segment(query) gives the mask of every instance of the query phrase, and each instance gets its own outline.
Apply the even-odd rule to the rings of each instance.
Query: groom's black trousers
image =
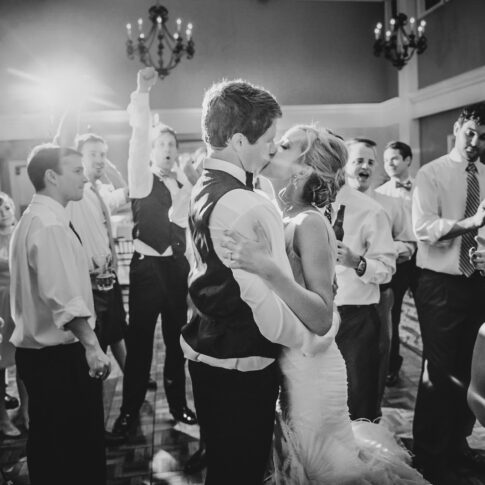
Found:
[[[189,369],[192,380],[194,399],[198,420],[207,445],[207,466],[206,485],[261,485],[268,462],[271,446],[274,424],[276,402],[279,384],[279,373],[276,363],[258,371],[243,372],[214,367],[198,362],[189,361]]]

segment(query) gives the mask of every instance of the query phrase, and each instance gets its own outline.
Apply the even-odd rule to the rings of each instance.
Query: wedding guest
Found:
[[[124,370],[126,355],[125,338],[126,330],[126,316],[123,304],[121,289],[117,275],[117,259],[111,215],[128,201],[128,187],[123,187],[113,190],[110,185],[100,182],[106,176],[106,163],[107,145],[104,139],[98,135],[92,133],[88,133],[76,137],[76,148],[82,155],[82,161],[85,174],[88,180],[84,187],[83,198],[79,201],[70,202],[66,208],[71,221],[79,234],[87,257],[91,279],[96,317],[96,324],[95,331],[98,337],[101,347],[105,352],[109,346],[120,368]],[[111,277],[110,282],[106,287],[99,286],[98,279],[100,275]]]
[[[10,307],[10,279],[8,261],[10,240],[16,223],[14,201],[5,193],[0,191],[0,320],[2,324],[0,328],[0,436],[9,437],[18,437],[22,433],[12,422],[7,412],[6,391],[6,369],[15,364],[15,348],[9,341],[14,328],[14,323],[11,316]],[[21,425],[28,429],[29,423],[27,407],[27,395],[23,382],[19,379],[17,373],[17,386],[20,396],[20,407],[17,413],[16,424]]]
[[[400,344],[399,331],[403,299],[406,292],[410,288],[414,296],[416,288],[418,272],[416,265],[416,253],[409,259],[398,258],[396,271],[390,283],[394,297],[391,314],[392,320],[392,331],[388,373],[385,385],[392,386],[396,385],[399,379],[399,371],[402,365],[403,359],[399,351]],[[402,201],[406,212],[407,223],[412,231],[411,209],[412,193],[414,181],[409,172],[412,161],[412,151],[410,146],[400,141],[391,141],[386,146],[383,154],[385,170],[390,180],[377,188],[376,192]]]
[[[113,429],[114,434],[127,437],[137,418],[146,393],[152,359],[155,326],[160,315],[165,346],[164,385],[170,412],[175,420],[191,425],[198,423],[195,414],[187,405],[185,387],[185,360],[180,344],[180,332],[187,319],[187,280],[189,268],[185,253],[185,232],[191,186],[182,186],[173,170],[178,156],[178,142],[175,132],[165,125],[158,125],[152,129],[150,119],[149,94],[157,79],[154,68],[145,68],[138,72],[137,89],[131,96],[131,102],[128,110],[133,130],[129,148],[128,171],[129,194],[132,201],[134,252],[130,268],[129,321],[127,336],[127,356],[123,384],[123,399],[120,414],[116,420]]]
[[[417,395],[413,427],[414,451],[417,463],[422,467],[425,477],[435,484],[456,483],[463,467],[474,470],[485,471],[485,458],[469,447],[466,438],[471,434],[475,418],[467,405],[466,394],[470,379],[472,352],[479,328],[485,319],[485,280],[469,261],[469,250],[476,247],[474,237],[485,222],[485,166],[477,162],[485,152],[485,102],[463,108],[453,128],[455,143],[451,152],[421,167],[416,177],[412,209],[414,231],[418,241],[417,264],[421,269],[415,297],[423,344],[423,367]]]
[[[340,205],[345,205],[344,232],[343,241],[337,241],[338,249],[336,272],[338,288],[335,300],[342,320],[336,341],[346,363],[349,383],[348,401],[350,414],[352,419],[366,418],[372,421],[380,416],[379,379],[379,368],[380,364],[379,341],[381,326],[376,306],[380,299],[379,285],[389,282],[395,270],[395,252],[390,224],[386,213],[380,205],[370,197],[358,191],[357,187],[370,177],[366,159],[349,154],[349,159],[345,165],[346,183],[339,191],[333,206],[335,210]],[[352,151],[352,143],[348,144],[349,151]]]
[[[415,252],[416,246],[410,218],[401,199],[393,198],[378,192],[372,188],[376,174],[377,160],[376,143],[372,140],[364,138],[355,138],[347,142],[349,154],[348,167],[354,167],[358,169],[358,177],[350,178],[348,182],[352,187],[374,199],[386,211],[391,229],[397,266],[402,262],[409,261]],[[381,403],[384,392],[389,363],[389,359],[393,334],[391,311],[393,306],[394,297],[391,283],[380,284],[380,298],[377,308],[381,323],[379,342],[380,357],[378,395]]]
[[[106,471],[104,441],[104,423],[101,381],[110,373],[110,360],[101,349],[94,331],[94,308],[87,260],[78,235],[70,222],[65,208],[69,202],[82,199],[85,180],[80,152],[47,143],[34,148],[27,161],[27,172],[36,192],[13,233],[10,254],[12,315],[16,326],[10,341],[17,347],[16,356],[17,369],[28,390],[30,425],[27,446],[27,460],[31,485],[60,484],[85,485],[105,485]]]

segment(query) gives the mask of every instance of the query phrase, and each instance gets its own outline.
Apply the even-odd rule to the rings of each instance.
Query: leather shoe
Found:
[[[6,393],[4,397],[4,399],[5,409],[9,410],[17,408],[19,405],[20,404],[18,399],[17,398]]]
[[[121,438],[126,440],[132,429],[134,425],[136,420],[136,416],[131,414],[122,412],[118,417],[115,422],[112,431],[112,436],[117,436]]]
[[[179,421],[189,425],[193,425],[197,424],[197,419],[195,413],[186,406],[182,406],[182,407],[174,409],[170,409],[171,414],[176,421]]]
[[[395,371],[393,372],[389,372],[389,373],[386,378],[386,382],[385,383],[387,387],[392,387],[396,386],[399,381],[399,371]]]
[[[147,390],[153,391],[157,390],[157,384],[156,380],[154,380],[150,375],[147,385]]]
[[[201,444],[198,450],[191,456],[189,458],[185,465],[183,470],[185,474],[194,474],[199,472],[206,468],[207,464],[206,450],[205,446]]]

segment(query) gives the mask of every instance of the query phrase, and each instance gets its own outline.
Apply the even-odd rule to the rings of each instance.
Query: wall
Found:
[[[447,153],[447,136],[453,134],[453,126],[462,108],[447,111],[421,118],[420,123],[421,165],[433,160]]]
[[[164,0],[174,22],[177,16],[194,22],[194,36],[196,43],[196,56],[190,61],[184,60],[156,90],[153,108],[190,108],[200,106],[204,90],[215,81],[222,78],[245,77],[272,90],[282,104],[291,105],[378,102],[395,96],[397,92],[396,72],[388,63],[372,55],[372,26],[383,17],[383,4],[378,2],[299,2],[295,0]],[[31,112],[36,110],[36,101],[26,95],[33,82],[14,76],[8,68],[42,76],[63,66],[75,65],[97,80],[99,96],[110,104],[103,106],[94,104],[87,109],[124,109],[135,84],[136,71],[141,65],[126,58],[124,43],[126,38],[125,25],[129,21],[134,25],[139,16],[146,18],[148,8],[155,0],[22,0],[1,0],[0,5],[0,66],[7,68],[0,71],[0,86],[7,95],[0,98],[0,113]]]
[[[450,0],[446,4],[430,13],[425,19],[427,23],[426,29],[429,42],[427,51],[418,57],[419,63],[419,88],[424,87],[481,66],[485,65],[485,31],[484,27],[485,13],[485,0]]]

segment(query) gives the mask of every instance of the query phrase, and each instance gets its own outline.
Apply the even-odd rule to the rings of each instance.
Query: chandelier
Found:
[[[192,58],[195,52],[194,43],[192,36],[193,26],[191,22],[187,24],[185,32],[185,40],[182,34],[182,22],[180,18],[176,20],[176,32],[172,35],[167,26],[169,16],[167,8],[160,4],[158,0],[156,4],[149,8],[148,14],[150,23],[148,33],[144,33],[143,19],[139,18],[137,22],[137,31],[134,35],[130,22],[126,26],[127,36],[126,49],[127,55],[130,59],[134,59],[136,54],[142,64],[148,67],[154,67],[161,79],[169,75],[170,71],[177,66],[185,55],[188,60]]]
[[[427,37],[424,35],[426,23],[423,19],[416,29],[416,20],[412,17],[408,20],[408,16],[402,13],[398,13],[396,17],[390,19],[390,26],[383,36],[383,26],[381,22],[377,23],[375,30],[374,55],[379,56],[383,52],[385,58],[389,60],[398,70],[402,69],[412,57],[415,51],[420,55],[427,49]]]

